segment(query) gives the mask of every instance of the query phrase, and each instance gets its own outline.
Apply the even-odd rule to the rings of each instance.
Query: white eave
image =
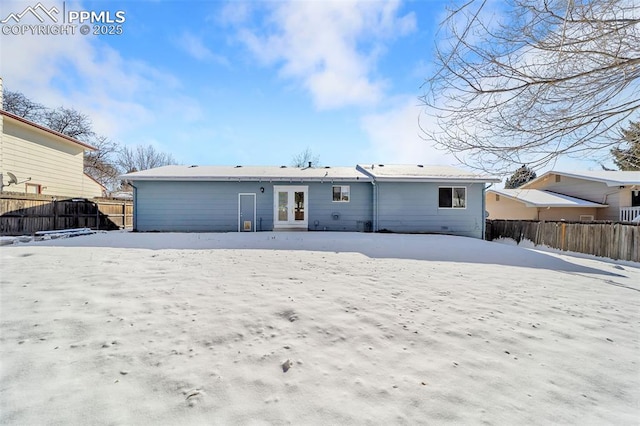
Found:
[[[543,190],[531,189],[492,189],[487,190],[487,193],[492,193],[522,202],[528,207],[536,207],[545,208],[549,207],[564,208],[573,208],[577,207],[588,208],[603,208],[608,206],[605,204],[601,204],[565,195]]]
[[[446,166],[420,165],[398,165],[376,164],[367,165],[359,164],[356,168],[363,173],[371,177],[373,180],[381,182],[421,182],[444,183],[496,183],[501,182],[501,178],[493,176],[481,175],[452,167]]]
[[[603,183],[609,187],[622,186],[627,186],[640,185],[640,171],[608,171],[603,170],[599,171],[566,172],[560,171],[549,171],[522,186],[528,187],[535,182],[538,182],[546,179],[553,174],[573,178]]]

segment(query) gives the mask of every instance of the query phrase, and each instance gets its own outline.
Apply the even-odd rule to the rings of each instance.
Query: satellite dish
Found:
[[[16,177],[13,173],[9,172],[7,172],[7,174],[9,177],[9,181],[8,186],[12,184],[18,184],[17,178]]]

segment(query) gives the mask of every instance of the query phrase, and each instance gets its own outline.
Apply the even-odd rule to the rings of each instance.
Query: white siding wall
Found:
[[[102,197],[105,195],[103,191],[103,187],[98,183],[90,177],[83,173],[83,188],[82,193],[80,196],[84,198],[91,198]]]
[[[16,175],[19,181],[32,177],[28,183],[41,185],[43,194],[60,196],[77,197],[88,197],[95,192],[95,182],[89,183],[83,172],[83,147],[71,143],[48,133],[11,120],[3,116],[1,169],[3,173],[9,171]],[[26,183],[17,185],[5,186],[4,191],[9,192],[17,192],[24,193],[26,189]],[[5,175],[5,184],[9,178]]]

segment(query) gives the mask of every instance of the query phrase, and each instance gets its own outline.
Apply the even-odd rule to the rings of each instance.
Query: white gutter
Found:
[[[141,177],[123,175],[119,178],[131,181],[177,181],[186,182],[190,181],[211,182],[318,182],[322,183],[343,182],[369,182],[371,179],[356,177],[271,177],[267,176],[263,177],[229,176],[222,177],[200,176],[167,176]]]

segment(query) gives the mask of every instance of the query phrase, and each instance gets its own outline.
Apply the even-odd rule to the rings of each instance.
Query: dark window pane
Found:
[[[341,199],[341,187],[337,186],[333,186],[333,201],[340,201]]]
[[[451,208],[452,206],[452,188],[439,188],[439,207],[442,208]]]

